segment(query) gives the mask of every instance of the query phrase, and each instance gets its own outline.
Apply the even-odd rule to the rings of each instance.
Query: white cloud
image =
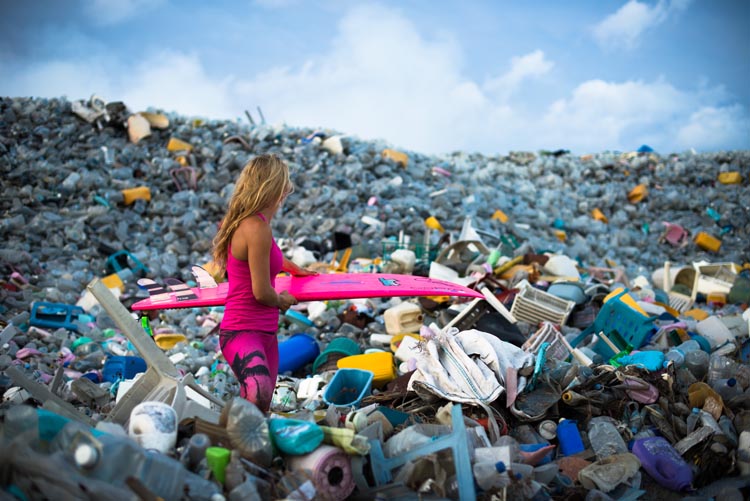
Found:
[[[638,45],[641,36],[647,31],[656,27],[665,21],[672,15],[687,8],[692,0],[660,0],[653,6],[634,0],[630,0],[624,5],[593,28],[593,35],[601,46],[611,48],[632,48]]]
[[[690,115],[687,123],[677,131],[676,142],[684,148],[694,147],[698,144],[701,149],[710,150],[734,149],[738,143],[747,145],[750,135],[750,118],[742,106],[736,104],[722,107],[704,106]]]
[[[503,100],[509,98],[521,85],[526,80],[539,77],[547,73],[553,68],[554,64],[546,59],[543,51],[539,50],[534,51],[521,57],[513,57],[511,61],[511,69],[506,73],[498,77],[488,80],[484,86],[485,90]]]
[[[85,8],[88,15],[96,25],[113,25],[130,19],[145,12],[152,11],[163,4],[168,0],[87,0],[85,4]]]

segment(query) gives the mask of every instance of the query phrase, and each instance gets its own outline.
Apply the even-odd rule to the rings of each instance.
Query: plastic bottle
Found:
[[[699,408],[692,408],[691,412],[687,418],[687,434],[691,433],[696,430],[697,425],[700,421],[700,417],[701,417]]]
[[[708,384],[712,385],[716,382],[722,379],[727,379],[731,378],[735,369],[735,362],[728,357],[721,355],[712,355],[709,362],[708,375]]]
[[[702,350],[688,352],[685,356],[685,365],[695,377],[696,379],[700,381],[704,379],[708,371],[709,361],[710,357],[708,353]]]
[[[575,420],[562,419],[558,425],[557,432],[558,441],[560,446],[561,456],[567,456],[572,455],[585,450],[582,439]]]
[[[726,379],[721,379],[717,380],[712,384],[712,388],[721,396],[725,404],[732,400],[733,398],[742,394],[743,392],[735,378],[730,378]]]
[[[664,437],[650,437],[643,439],[639,439],[634,442],[632,451],[639,459],[643,468],[662,486],[679,492],[690,488],[693,480],[693,473],[691,468]]]
[[[679,345],[670,349],[665,355],[665,365],[669,360],[673,362],[676,368],[680,367],[684,364],[687,353],[698,350],[700,350],[700,346],[698,342],[692,339],[682,343]]]
[[[489,462],[481,462],[475,463],[473,467],[474,477],[477,483],[483,490],[487,491],[491,489],[501,489],[507,487],[510,483],[510,479],[504,462],[500,461],[495,463]]]
[[[700,416],[700,421],[702,425],[710,428],[717,434],[722,434],[723,432],[721,428],[715,418],[708,412],[702,409],[699,410]]]
[[[612,423],[605,418],[592,418],[588,427],[588,435],[590,443],[599,461],[614,454],[624,453],[628,452],[628,448],[617,429]]]
[[[732,444],[736,448],[738,444],[738,437],[737,432],[733,423],[731,419],[727,415],[722,415],[719,420],[718,423],[723,433]]]

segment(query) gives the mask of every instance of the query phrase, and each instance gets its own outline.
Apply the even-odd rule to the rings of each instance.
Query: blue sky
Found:
[[[749,0],[638,0],[454,1],[432,0],[362,2],[338,0],[258,0],[232,1],[118,0],[30,1],[0,0],[0,95],[83,98],[95,93],[110,101],[123,100],[133,112],[151,107],[190,116],[244,120],[244,111],[260,106],[269,123],[331,130],[366,139],[382,139],[396,147],[432,155],[458,150],[491,155],[516,150],[569,149],[578,154],[608,150],[631,151],[646,143],[662,153],[696,150],[750,149],[750,6]]]

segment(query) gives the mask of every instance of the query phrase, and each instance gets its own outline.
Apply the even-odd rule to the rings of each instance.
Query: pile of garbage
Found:
[[[246,113],[247,123],[207,121],[153,111],[131,112],[124,103],[87,100],[0,98],[0,168],[3,178],[0,260],[0,418],[0,484],[5,497],[37,499],[65,496],[84,499],[518,499],[742,499],[750,495],[750,204],[750,151],[660,156],[645,145],[631,154],[610,152],[576,157],[564,150],[491,157],[462,153],[434,158],[329,131],[268,125]],[[130,306],[149,295],[136,281],[174,277],[194,287],[193,264],[211,271],[211,242],[241,168],[254,154],[276,153],[289,162],[296,189],[273,222],[275,234],[288,258],[324,273],[403,273],[443,279],[475,289],[482,296],[472,299],[436,296],[303,302],[279,318],[280,372],[269,415],[240,397],[238,383],[217,345],[221,307],[132,312]]]

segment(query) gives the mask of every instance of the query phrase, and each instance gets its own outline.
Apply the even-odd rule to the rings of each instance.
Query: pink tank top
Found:
[[[257,330],[275,333],[278,329],[279,309],[261,304],[255,298],[253,294],[251,275],[247,261],[236,259],[232,254],[230,245],[227,258],[228,292],[221,326],[221,330]],[[281,271],[283,262],[283,254],[274,239],[270,252],[270,269],[271,285],[275,286],[275,277]],[[262,214],[257,214],[262,220],[267,221]]]

